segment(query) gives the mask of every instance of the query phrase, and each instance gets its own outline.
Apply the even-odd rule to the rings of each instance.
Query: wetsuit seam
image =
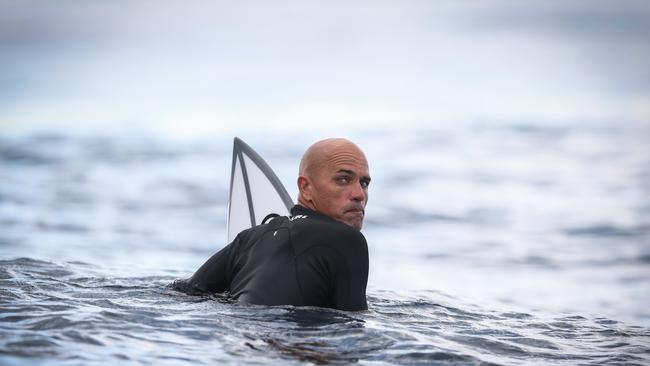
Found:
[[[293,242],[292,233],[290,227],[287,227],[289,244],[293,253],[293,266],[295,279],[297,284],[302,304],[306,304],[305,297],[303,291],[302,285],[298,273],[298,254],[296,254],[295,248]]]

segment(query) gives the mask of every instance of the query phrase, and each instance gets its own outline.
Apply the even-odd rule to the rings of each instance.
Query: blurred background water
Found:
[[[475,2],[363,1],[342,3],[296,2],[110,2],[69,1],[54,3],[25,1],[0,3],[0,359],[7,364],[54,363],[264,363],[587,364],[648,364],[650,357],[650,67],[650,6],[645,2]],[[297,163],[304,149],[317,139],[333,136],[350,137],[367,152],[373,177],[364,233],[370,245],[369,312],[355,314],[313,309],[248,307],[229,304],[218,297],[191,298],[166,289],[172,279],[187,276],[223,245],[233,135],[240,136],[266,158],[294,198]]]

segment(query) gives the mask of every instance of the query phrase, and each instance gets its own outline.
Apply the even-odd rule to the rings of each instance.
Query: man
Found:
[[[356,145],[345,139],[336,138],[316,142],[306,151],[301,160],[297,182],[299,190],[298,204],[292,208],[290,217],[277,217],[267,223],[242,231],[233,242],[214,255],[189,279],[177,281],[172,285],[175,289],[189,293],[229,292],[231,296],[241,302],[264,305],[320,306],[353,311],[367,309],[366,290],[368,271],[368,252],[366,240],[360,232],[364,218],[370,180],[368,164],[364,154]]]

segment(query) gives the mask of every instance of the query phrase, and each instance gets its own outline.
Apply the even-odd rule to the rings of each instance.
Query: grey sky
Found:
[[[504,1],[472,2],[385,1],[327,2],[286,1],[270,3],[261,1],[225,2],[124,1],[4,2],[0,7],[0,127],[104,125],[172,126],[182,122],[186,129],[221,131],[228,125],[255,128],[265,124],[290,128],[300,124],[327,125],[402,123],[435,124],[449,121],[523,119],[555,122],[570,120],[647,119],[650,115],[650,5],[642,0],[620,3],[570,1],[561,3]]]

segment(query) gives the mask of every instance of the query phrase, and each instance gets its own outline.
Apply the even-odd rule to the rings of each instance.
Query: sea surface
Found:
[[[181,138],[151,134],[71,134],[60,131],[0,134],[0,365],[53,365],[326,364],[531,365],[649,365],[650,355],[650,127],[643,123],[503,123],[479,122],[435,127],[359,129],[348,135],[366,151],[373,179],[364,230],[370,248],[369,311],[347,312],[318,308],[252,306],[232,303],[219,296],[189,296],[169,289],[172,281],[189,275],[224,244],[232,136]],[[240,136],[266,159],[295,198],[295,174],[302,151],[319,135],[292,133]]]

